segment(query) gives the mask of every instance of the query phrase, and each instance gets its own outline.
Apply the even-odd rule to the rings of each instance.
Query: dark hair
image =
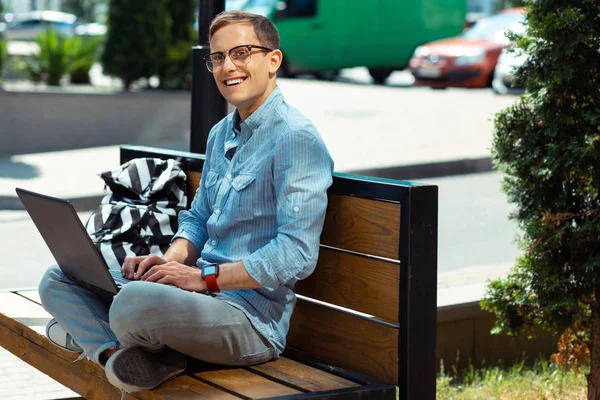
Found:
[[[212,21],[209,30],[209,42],[216,32],[220,29],[231,24],[240,23],[244,23],[252,25],[255,33],[261,45],[273,49],[278,49],[280,42],[279,34],[277,29],[271,20],[263,16],[236,10],[220,12]]]

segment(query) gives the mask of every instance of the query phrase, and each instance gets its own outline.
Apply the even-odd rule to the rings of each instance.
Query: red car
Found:
[[[507,47],[510,43],[505,34],[506,30],[524,33],[526,21],[523,8],[507,9],[492,16],[481,18],[468,30],[458,37],[432,42],[417,48],[409,63],[412,74],[415,78],[415,85],[428,86],[435,88],[458,87],[474,88],[491,86],[495,66],[503,48]]]

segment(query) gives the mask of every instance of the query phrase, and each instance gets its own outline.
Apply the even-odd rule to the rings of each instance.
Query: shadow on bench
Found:
[[[396,385],[401,399],[435,399],[435,378],[437,263],[437,187],[397,181],[336,173],[328,193],[329,201],[317,268],[310,277],[296,284],[298,301],[292,317],[286,350],[280,359],[253,367],[229,368],[193,362],[184,375],[165,383],[155,390],[129,394],[128,398],[151,399],[370,399],[396,399]],[[119,398],[120,392],[108,383],[101,368],[90,361],[73,362],[78,356],[55,347],[42,334],[49,317],[39,304],[37,292],[0,292],[0,345],[87,399]],[[190,202],[199,184],[204,159],[202,155],[138,146],[123,146],[121,150],[121,162],[140,157],[178,158],[184,162],[188,176],[188,190]]]

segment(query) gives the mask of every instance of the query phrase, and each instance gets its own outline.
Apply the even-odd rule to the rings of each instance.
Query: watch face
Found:
[[[210,265],[202,268],[202,275],[205,276],[209,275],[213,275],[217,273],[217,267],[214,265]]]

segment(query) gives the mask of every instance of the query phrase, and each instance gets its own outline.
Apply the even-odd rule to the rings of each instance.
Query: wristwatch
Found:
[[[219,275],[219,266],[216,262],[211,264],[205,265],[201,267],[201,275],[203,279],[206,283],[208,292],[212,293],[216,293],[221,292],[217,283],[217,278]]]

